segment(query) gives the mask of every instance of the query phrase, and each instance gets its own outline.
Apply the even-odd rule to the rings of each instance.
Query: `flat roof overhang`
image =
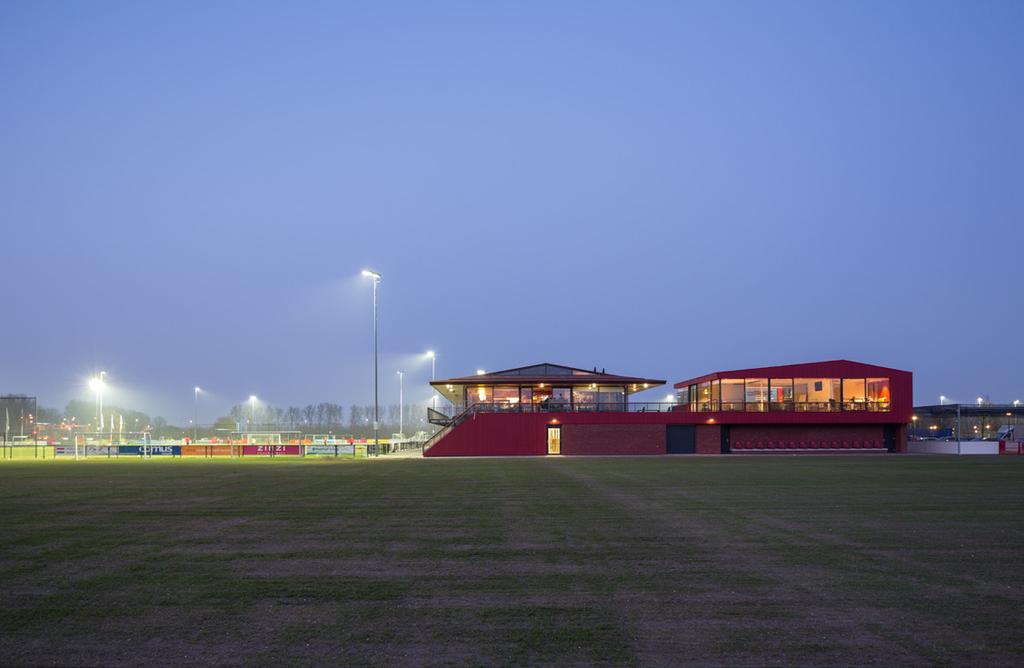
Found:
[[[508,375],[486,374],[431,381],[430,385],[454,404],[461,404],[465,387],[496,386],[516,387],[520,386],[573,387],[608,386],[623,386],[627,395],[665,385],[667,381],[660,379],[655,379],[589,372],[585,375]]]

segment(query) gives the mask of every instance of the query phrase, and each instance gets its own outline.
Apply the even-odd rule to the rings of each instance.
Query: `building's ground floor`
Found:
[[[906,427],[902,424],[863,420],[843,423],[815,421],[780,423],[749,421],[726,423],[684,412],[673,411],[658,413],[553,413],[541,414],[473,413],[435,439],[424,452],[425,456],[524,456],[711,454],[742,454],[798,452],[805,453],[851,452],[864,453],[906,452]]]

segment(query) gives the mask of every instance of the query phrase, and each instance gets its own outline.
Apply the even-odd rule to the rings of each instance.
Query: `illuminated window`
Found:
[[[549,410],[562,411],[567,411],[571,410],[571,388],[552,388],[551,395],[547,405]]]
[[[767,410],[768,394],[768,378],[759,378],[751,379],[749,378],[745,380],[745,399],[747,411],[762,412]]]
[[[839,410],[841,398],[841,380],[836,378],[795,378],[794,383],[794,400],[796,410],[813,411],[828,411]]]
[[[891,398],[890,393],[890,384],[888,378],[868,378],[866,381],[866,393],[869,410],[888,410]]]
[[[697,398],[698,410],[705,411],[709,409],[712,400],[711,387],[711,381],[705,381],[707,382],[700,383],[697,388]]]
[[[793,379],[780,379],[774,378],[769,380],[770,388],[770,401],[772,410],[791,410],[793,399]]]
[[[512,406],[518,405],[519,399],[519,391],[518,387],[495,387],[493,390],[493,395],[492,399],[494,403]]]
[[[721,410],[726,411],[742,411],[744,399],[744,379],[721,379]]]
[[[844,410],[865,410],[866,394],[865,379],[860,378],[856,379],[844,378],[842,381],[842,386],[843,406]]]
[[[601,410],[625,410],[626,396],[625,386],[602,386],[598,388],[598,403]]]
[[[574,387],[572,390],[573,401],[575,405],[575,409],[579,411],[591,411],[596,410],[597,398],[598,393],[596,387],[585,386],[581,387]]]
[[[490,387],[486,386],[479,386],[475,387],[466,387],[466,404],[467,406],[479,403],[488,403],[492,401],[492,391]]]

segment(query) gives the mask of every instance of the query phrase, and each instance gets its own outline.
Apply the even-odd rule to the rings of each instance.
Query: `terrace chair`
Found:
[[[758,441],[756,444],[756,449],[763,449],[765,448],[765,444],[761,441]]]

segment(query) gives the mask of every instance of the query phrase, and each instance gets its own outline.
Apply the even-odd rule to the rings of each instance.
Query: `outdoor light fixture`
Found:
[[[485,370],[481,369],[477,369],[476,374],[479,375],[485,375]]]
[[[434,350],[427,350],[426,355],[431,361],[431,382],[435,381],[436,377],[436,354]],[[436,393],[431,394],[431,407],[436,410]],[[447,389],[451,389],[450,384]]]
[[[198,397],[202,389],[198,386],[194,386],[194,408],[193,431],[193,442],[197,441],[198,415]]]
[[[940,406],[943,405],[946,399],[945,395],[940,395],[939,400],[940,398]]]
[[[404,371],[397,371],[399,378],[399,391],[400,423],[399,433],[404,438]]]
[[[96,426],[97,432],[102,431],[103,411],[103,394],[105,387],[104,378],[106,371],[100,371],[99,375],[89,380],[89,386],[96,394],[96,403],[97,417]]]
[[[379,422],[378,363],[379,357],[378,310],[377,301],[378,285],[383,277],[380,273],[365,268],[361,273],[363,277],[368,277],[372,279],[373,293],[373,340],[374,364],[374,454],[379,456]]]

